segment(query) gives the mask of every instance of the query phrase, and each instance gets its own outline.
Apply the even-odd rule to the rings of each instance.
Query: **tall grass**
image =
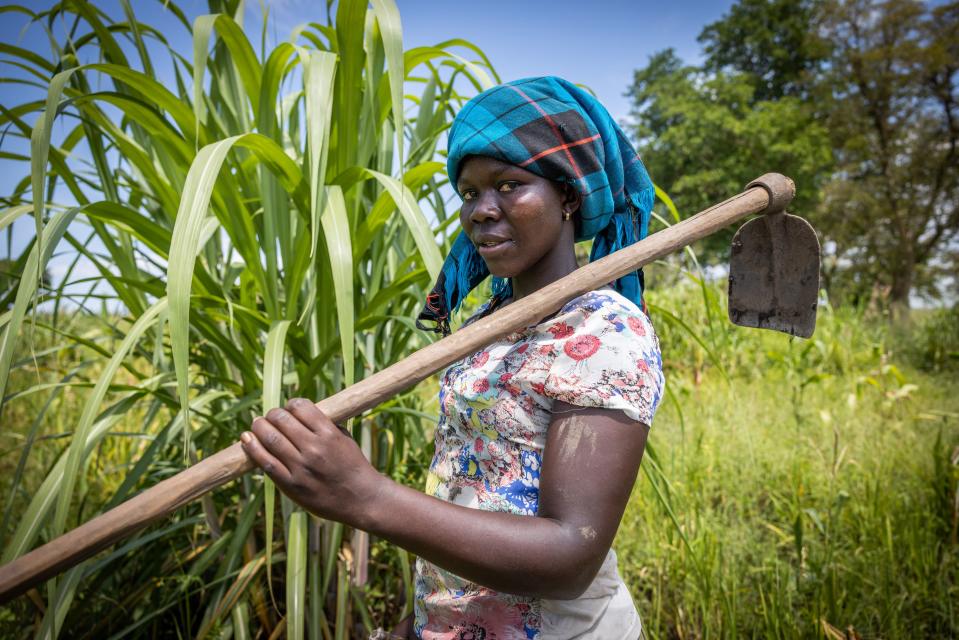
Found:
[[[258,51],[242,27],[241,2],[211,0],[211,12],[189,23],[177,5],[164,3],[193,41],[192,60],[171,48],[165,33],[136,20],[135,3],[122,0],[123,16],[116,21],[89,2],[63,2],[36,14],[28,5],[4,7],[5,18],[30,22],[33,36],[50,38],[48,56],[3,42],[0,52],[11,78],[36,94],[22,104],[0,106],[0,122],[9,140],[29,141],[29,154],[4,152],[5,159],[22,161],[23,176],[0,214],[0,229],[32,214],[37,236],[15,263],[20,280],[4,294],[0,351],[0,392],[4,422],[31,426],[6,432],[4,446],[20,452],[4,499],[4,563],[233,441],[253,418],[295,394],[320,399],[402,357],[427,340],[410,322],[438,271],[451,224],[441,189],[446,179],[436,146],[462,101],[498,79],[480,49],[462,40],[404,51],[399,11],[392,0],[340,0],[271,49]],[[0,615],[10,636],[26,621],[36,635],[141,635],[345,638],[393,621],[409,606],[410,573],[405,555],[371,556],[368,537],[305,514],[259,477],[249,477],[53,580]],[[415,393],[396,398],[348,426],[368,457],[385,473],[402,473],[410,450],[422,448],[423,399]],[[56,286],[41,278],[53,255],[76,253]],[[99,274],[75,285],[81,259]]]
[[[723,336],[702,345],[653,311],[653,319],[662,342],[671,393],[658,414],[650,436],[649,454],[616,540],[622,571],[638,604],[649,638],[944,638],[959,635],[959,392],[959,381],[947,373],[925,373],[914,366],[929,364],[924,356],[913,361],[915,345],[903,342],[900,330],[849,308],[834,309],[822,304],[816,334],[809,340],[722,326]],[[648,295],[653,308],[684,309],[683,320],[702,337],[710,336],[710,321],[700,285],[653,288]],[[714,315],[724,310],[724,295],[717,289],[706,287]],[[919,338],[939,325],[938,314],[916,328]],[[709,361],[705,348],[713,349],[723,371]]]

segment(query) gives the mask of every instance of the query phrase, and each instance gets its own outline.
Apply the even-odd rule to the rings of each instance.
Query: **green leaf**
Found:
[[[266,415],[269,410],[281,406],[281,387],[283,368],[284,348],[286,336],[290,323],[289,319],[275,322],[268,333],[264,355],[262,376],[263,386],[262,415]],[[272,546],[275,508],[275,483],[268,477],[264,477],[265,503],[266,557],[268,577],[272,575]],[[268,578],[268,583],[272,584],[272,580]]]
[[[17,205],[19,206],[10,207],[0,212],[0,230],[4,229],[15,221],[19,217],[33,209],[33,205]]]
[[[673,221],[677,223],[681,221],[681,218],[677,208],[669,195],[658,186],[654,184],[655,196],[663,202],[666,206],[673,219]]]
[[[400,160],[400,167],[403,166],[404,137],[403,88],[405,77],[405,67],[402,44],[402,30],[399,12],[394,0],[372,0],[373,10],[380,27],[389,73],[389,78],[397,153]]]
[[[327,188],[327,205],[321,220],[333,279],[334,293],[344,368],[344,385],[348,386],[354,383],[354,321],[353,259],[348,221],[345,202],[341,188],[335,185]]]
[[[231,54],[231,59],[240,77],[256,118],[260,105],[260,82],[262,71],[251,45],[240,27],[233,18],[225,14],[209,14],[198,16],[194,22],[194,69],[193,82],[194,108],[196,115],[197,131],[201,122],[205,121],[203,101],[203,79],[207,65],[210,35],[214,29]]]
[[[16,342],[25,313],[36,292],[41,274],[52,254],[55,247],[71,222],[83,207],[78,207],[56,214],[43,230],[41,242],[37,242],[32,248],[24,268],[23,273],[14,304],[0,340],[0,399],[2,399],[7,385],[11,361],[17,344]]]
[[[311,202],[311,237],[310,256],[315,255],[320,226],[319,219],[324,207],[323,198],[329,145],[330,123],[332,112],[333,85],[336,67],[336,55],[325,52],[310,52],[298,49],[304,68],[304,89],[306,96],[306,114],[308,126],[308,148],[310,160],[310,169],[309,174]]]
[[[373,170],[365,170],[366,173],[376,179],[389,193],[398,207],[402,216],[414,239],[425,266],[430,273],[431,279],[435,282],[442,267],[443,260],[433,233],[413,195],[406,186],[396,179]]]
[[[276,322],[272,325],[268,334],[264,354],[264,361],[262,377],[263,381],[263,416],[271,409],[282,406],[281,387],[283,368],[284,351],[286,336],[290,323],[289,319]]]
[[[287,637],[293,640],[303,640],[306,614],[306,583],[308,559],[307,554],[307,527],[308,517],[305,512],[298,510],[291,513],[289,521],[287,546],[286,603]]]
[[[58,73],[51,79],[44,111],[36,121],[31,136],[31,177],[36,235],[42,251],[43,236],[42,231],[46,195],[45,190],[47,164],[49,153],[53,122],[56,116],[59,102],[66,84],[77,69],[69,69]]]

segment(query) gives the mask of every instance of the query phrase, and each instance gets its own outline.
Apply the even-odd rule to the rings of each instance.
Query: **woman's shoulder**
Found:
[[[571,300],[562,307],[557,314],[536,327],[542,339],[556,338],[578,339],[582,336],[589,336],[588,340],[595,338],[612,350],[628,349],[659,353],[659,342],[648,315],[632,301],[610,287],[588,292]]]
[[[599,311],[613,312],[628,315],[646,316],[645,314],[635,303],[612,288],[608,287],[594,290],[572,299],[563,306],[558,315],[577,311],[585,315],[591,315]]]
[[[588,292],[569,301],[549,322],[560,322],[578,334],[590,334],[622,340],[646,339],[658,347],[658,342],[651,322],[647,314],[635,303],[612,288],[604,288]],[[624,332],[625,327],[631,330]]]
[[[621,410],[632,419],[650,425],[663,392],[665,382],[658,340],[647,315],[634,303],[612,289],[601,289],[589,292],[572,300],[548,323],[540,326],[539,338],[549,347],[552,358],[544,386],[545,395],[574,405]]]

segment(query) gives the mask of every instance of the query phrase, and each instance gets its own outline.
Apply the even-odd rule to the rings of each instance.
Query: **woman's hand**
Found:
[[[286,495],[314,514],[361,528],[367,526],[367,510],[388,480],[371,466],[354,440],[345,433],[308,399],[296,398],[289,401],[284,409],[272,409],[266,416],[253,419],[252,432],[245,432],[240,436],[244,451],[276,484]]]

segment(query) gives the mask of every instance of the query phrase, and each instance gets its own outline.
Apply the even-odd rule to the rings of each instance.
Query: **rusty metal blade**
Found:
[[[811,225],[802,218],[780,212],[767,214],[746,223],[737,231],[732,242],[729,271],[729,318],[735,324],[747,327],[771,329],[804,338],[810,337],[815,329],[819,287],[821,250],[817,235]]]

